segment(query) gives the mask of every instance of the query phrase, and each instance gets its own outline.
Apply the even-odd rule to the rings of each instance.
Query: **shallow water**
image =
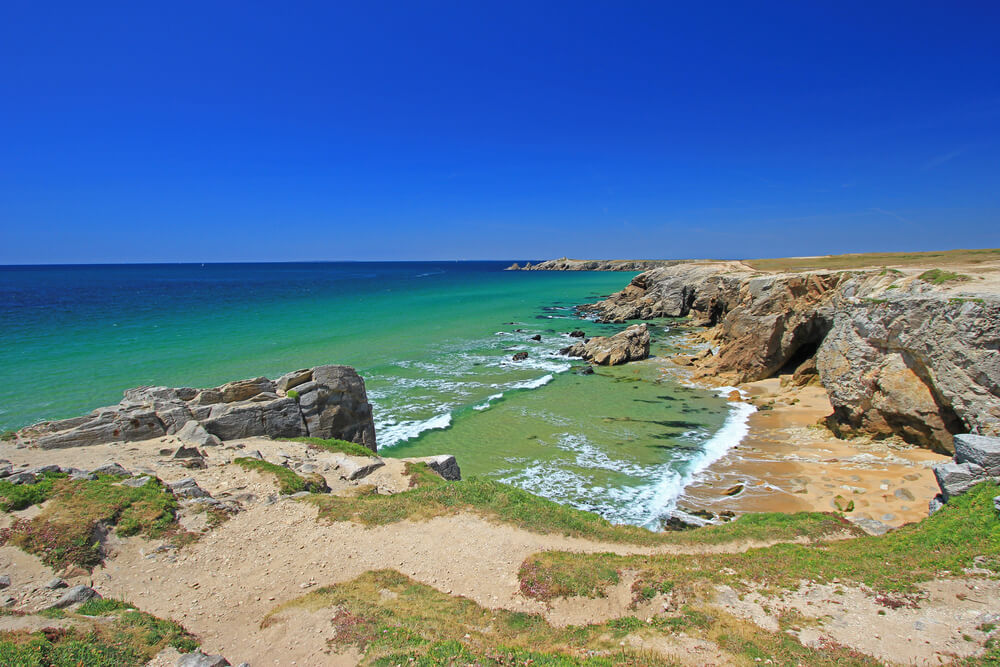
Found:
[[[621,289],[634,274],[611,273],[503,272],[504,262],[442,262],[434,263],[362,263],[0,267],[0,431],[43,419],[73,416],[118,401],[124,388],[147,384],[209,386],[237,378],[266,375],[323,363],[353,364],[365,378],[374,410],[381,454],[400,457],[452,452],[465,473],[500,479],[573,506],[594,510],[614,521],[650,525],[672,504],[689,475],[738,440],[746,418],[739,407],[707,391],[683,386],[660,370],[656,358],[583,376],[572,371],[582,363],[557,355],[572,329],[581,328],[589,335],[608,335],[624,327],[579,320],[572,307]],[[653,322],[654,355],[668,352],[676,336],[669,321]],[[527,361],[510,361],[515,351],[528,351]]]

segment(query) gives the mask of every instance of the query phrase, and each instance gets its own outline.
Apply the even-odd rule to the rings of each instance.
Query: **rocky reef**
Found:
[[[258,436],[335,438],[350,441],[376,452],[375,428],[363,380],[352,367],[337,365],[325,365],[290,372],[273,381],[264,377],[236,381],[208,389],[157,387],[143,387],[126,390],[122,401],[117,405],[97,409],[82,417],[40,423],[18,431],[17,438],[20,443],[47,449],[136,441],[176,434],[183,440],[202,446],[218,444],[220,440]]]
[[[598,365],[617,365],[632,361],[644,359],[649,356],[650,346],[650,337],[647,324],[632,325],[625,330],[609,337],[595,337],[562,349],[559,353],[577,357],[581,357]]]
[[[689,262],[655,269],[636,276],[624,290],[601,302],[581,307],[607,323],[661,317],[687,317],[695,325],[706,326],[712,352],[696,364],[696,377],[718,376],[736,382],[759,380],[779,374],[818,375],[835,410],[829,424],[838,435],[869,434],[879,437],[898,435],[908,442],[951,454],[954,433],[1000,434],[1000,295],[994,289],[978,288],[975,280],[963,275],[949,283],[930,279],[927,275],[890,269],[772,273],[756,271],[741,262]]]
[[[521,266],[517,262],[504,269],[510,271],[516,270],[537,271],[547,270],[558,271],[620,271],[624,272],[643,271],[658,267],[670,266],[681,262],[676,260],[585,260],[564,258],[549,260],[533,264],[528,262]]]

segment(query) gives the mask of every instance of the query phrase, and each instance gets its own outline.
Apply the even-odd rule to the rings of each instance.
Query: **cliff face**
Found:
[[[375,430],[363,380],[352,367],[328,365],[288,373],[275,381],[262,377],[231,382],[216,388],[201,389],[160,387],[143,387],[127,390],[118,405],[98,409],[85,416],[57,421],[44,422],[21,430],[17,435],[19,442],[49,449],[142,440],[185,432],[207,444],[221,440],[256,436],[336,438],[358,443],[376,452]]]
[[[761,274],[738,262],[690,263],[656,269],[637,276],[625,289],[602,302],[583,307],[607,322],[660,317],[690,317],[693,323],[711,327],[710,336],[718,346],[717,353],[700,363],[698,376],[725,374],[737,381],[752,381],[784,373],[817,371],[834,407],[831,427],[840,434],[868,433],[877,436],[899,435],[909,442],[951,453],[952,434],[971,431],[983,434],[1000,434],[1000,297],[993,290],[977,294],[973,280],[956,288],[935,285],[897,271],[825,271]]]

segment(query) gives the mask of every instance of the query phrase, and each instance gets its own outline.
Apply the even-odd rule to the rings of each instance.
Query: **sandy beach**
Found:
[[[876,441],[869,438],[838,439],[821,422],[833,411],[824,389],[819,385],[783,386],[780,377],[738,385],[758,410],[749,417],[749,434],[685,491],[678,505],[685,510],[752,512],[840,511],[849,519],[871,519],[894,528],[927,517],[928,503],[938,491],[931,467],[950,458],[893,438]],[[862,522],[863,527],[878,529],[878,525]]]

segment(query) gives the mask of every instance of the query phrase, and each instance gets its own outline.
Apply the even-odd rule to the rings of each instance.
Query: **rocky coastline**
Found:
[[[527,262],[522,266],[515,262],[504,270],[511,271],[616,271],[623,272],[646,271],[654,268],[674,265],[682,262],[675,260],[585,260],[564,258],[535,263]]]

